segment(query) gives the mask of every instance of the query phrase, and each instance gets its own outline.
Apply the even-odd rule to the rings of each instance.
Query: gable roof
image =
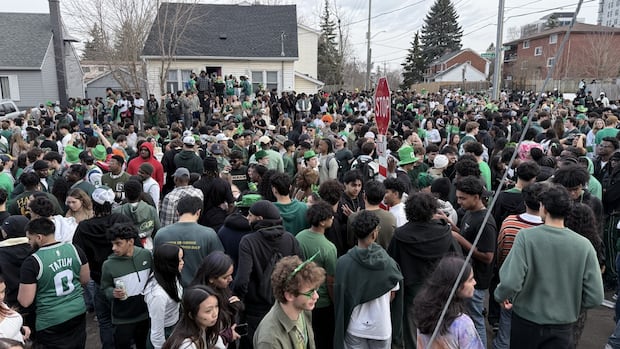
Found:
[[[471,49],[467,48],[456,51],[455,51],[447,53],[442,56],[431,63],[430,65],[442,64],[457,56],[466,51],[470,51],[478,56],[482,59],[485,59],[482,57],[476,52]]]
[[[482,74],[485,72],[481,72],[477,69],[471,64],[465,62],[463,63],[459,63],[454,65],[450,67],[445,70],[439,72],[433,76],[432,75],[432,79],[435,79],[448,73],[454,70],[459,69],[465,65],[467,65],[470,69],[474,69]]]
[[[296,5],[275,6],[261,5],[232,5],[198,4],[162,3],[145,44],[142,54],[145,57],[161,57],[159,28],[164,28],[165,18],[174,17],[173,13],[186,13],[184,21],[197,22],[187,26],[174,55],[178,59],[187,58],[210,57],[226,59],[235,58],[276,58],[280,60],[292,60],[298,57]],[[170,42],[169,30],[163,33],[164,42]],[[284,33],[284,56],[281,56],[282,48],[281,34]]]
[[[576,33],[587,34],[615,33],[620,34],[620,28],[616,27],[609,27],[605,26],[582,23],[576,22],[571,31],[571,35]],[[534,33],[528,36],[511,41],[503,44],[506,46],[514,45],[524,41],[548,36],[555,33],[563,34],[568,31],[568,26],[562,26],[549,29],[545,31]]]
[[[0,48],[0,69],[14,70],[17,69],[40,69],[52,37],[52,33],[49,14],[15,13],[0,13]]]

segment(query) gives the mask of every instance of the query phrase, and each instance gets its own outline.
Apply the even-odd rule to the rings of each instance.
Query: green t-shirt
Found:
[[[486,162],[482,161],[477,164],[479,164],[479,168],[481,172],[481,176],[484,181],[487,190],[491,191],[492,190],[491,183],[491,172],[490,168]]]
[[[0,188],[5,190],[8,194],[8,198],[11,198],[11,194],[14,188],[14,184],[8,174],[4,173],[0,173]]]
[[[314,232],[309,229],[305,229],[298,233],[295,237],[298,241],[305,260],[311,257],[320,249],[320,253],[314,260],[315,263],[325,269],[327,276],[334,276],[335,274],[337,261],[337,250],[334,244],[327,239],[324,234]],[[323,308],[328,306],[333,303],[330,299],[327,288],[326,283],[324,283],[319,287],[318,292],[319,298],[316,304],[316,308]]]

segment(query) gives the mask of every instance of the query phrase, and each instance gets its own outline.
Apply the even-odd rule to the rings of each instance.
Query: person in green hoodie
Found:
[[[272,188],[272,191],[277,200],[274,204],[280,212],[285,230],[294,235],[296,235],[303,230],[309,228],[309,225],[306,216],[307,208],[306,204],[295,199],[291,200],[290,196],[291,178],[285,173],[280,172],[273,175],[270,180]]]
[[[152,265],[152,257],[149,251],[134,245],[134,240],[138,238],[138,231],[135,226],[129,223],[117,223],[108,229],[108,236],[111,241],[113,254],[102,264],[101,289],[112,304],[112,324],[115,325],[114,340],[116,349],[130,349],[132,340],[136,345],[137,349],[146,349],[146,341],[149,330],[149,316],[148,309],[142,294],[150,274]]]
[[[379,230],[379,218],[372,212],[363,210],[351,224],[357,240],[357,245],[351,249],[346,254],[339,258],[336,267],[336,271],[334,291],[335,301],[335,316],[334,349],[343,349],[347,347],[357,347],[390,348],[392,343],[401,343],[403,304],[403,276],[395,260],[391,258],[383,248],[375,243]]]
[[[113,213],[120,213],[132,219],[134,225],[138,231],[138,235],[141,240],[143,247],[148,250],[153,250],[153,240],[152,238],[161,226],[159,217],[156,208],[139,199],[143,190],[142,184],[136,180],[129,180],[124,187],[126,198],[128,202],[113,209]]]
[[[195,149],[196,142],[193,136],[187,136],[183,138],[183,150],[174,156],[174,165],[178,168],[183,167],[188,169],[192,173],[197,173],[202,174],[204,169],[202,159],[196,154]]]

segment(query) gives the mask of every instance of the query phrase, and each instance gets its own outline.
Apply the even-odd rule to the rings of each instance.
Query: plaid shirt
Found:
[[[198,197],[202,200],[204,200],[203,192],[199,189],[192,186],[187,185],[182,187],[176,187],[169,193],[164,197],[163,202],[161,206],[160,213],[160,219],[162,227],[176,223],[180,219],[177,211],[177,205],[179,201],[182,197],[189,196],[193,196]]]

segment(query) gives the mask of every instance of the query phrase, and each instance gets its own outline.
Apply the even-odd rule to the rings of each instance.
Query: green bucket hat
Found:
[[[417,162],[419,160],[416,156],[415,158],[414,149],[410,146],[402,146],[398,151],[399,158],[400,160],[398,164],[400,166],[401,166]]]
[[[107,156],[107,152],[105,147],[103,145],[99,144],[91,150],[91,152],[93,156],[96,160],[103,161],[105,161]]]
[[[578,105],[576,108],[575,106],[575,110],[580,113],[586,113],[588,111],[586,107],[582,105]]]
[[[65,155],[65,159],[67,163],[74,164],[80,162],[79,155],[82,150],[72,145],[67,145],[64,149]]]
[[[583,113],[580,113],[576,115],[576,119],[579,120],[587,120],[587,116]]]
[[[251,207],[254,203],[262,199],[261,195],[257,194],[246,194],[242,196],[241,200],[236,202],[235,205],[237,207],[243,207],[247,208]]]

